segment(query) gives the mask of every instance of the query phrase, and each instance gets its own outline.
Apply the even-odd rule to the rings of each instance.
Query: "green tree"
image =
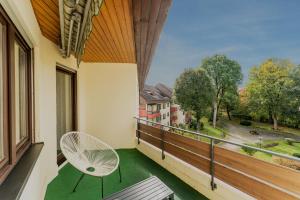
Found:
[[[289,97],[288,93],[293,83],[289,75],[290,70],[293,68],[293,64],[286,60],[269,59],[264,62],[258,67],[253,67],[250,73],[249,82],[247,86],[247,90],[249,93],[249,99],[250,109],[252,110],[252,114],[259,113],[261,116],[264,112],[264,115],[271,115],[273,122],[273,127],[276,131],[278,128],[278,121],[279,117],[282,113],[284,107],[289,101]]]
[[[287,96],[288,98],[288,102],[283,105],[283,120],[279,120],[286,125],[298,128],[300,127],[300,66],[298,66],[293,68],[290,70],[289,77],[290,78],[292,82],[288,91]]]
[[[209,79],[204,69],[187,69],[176,79],[175,88],[174,86],[175,98],[176,102],[180,104],[183,109],[187,111],[194,111],[197,122],[198,124],[199,121],[205,114],[210,105],[212,98],[213,94],[213,90]]]
[[[231,120],[231,113],[232,111],[237,109],[239,105],[239,96],[238,92],[237,87],[230,87],[225,93],[223,97],[223,101],[221,102],[221,106],[225,109],[229,120]]]
[[[211,81],[214,91],[214,96],[212,100],[213,112],[213,126],[216,127],[216,123],[218,111],[218,109],[221,103],[226,92],[227,91],[231,88],[237,87],[237,86],[242,79],[241,66],[235,61],[228,58],[224,55],[214,55],[216,56],[209,57],[203,60],[201,67],[202,68],[206,70]]]

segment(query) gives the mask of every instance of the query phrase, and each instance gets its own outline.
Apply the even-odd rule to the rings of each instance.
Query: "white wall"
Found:
[[[170,110],[170,102],[168,107],[168,103],[162,103],[161,104],[161,108],[160,112],[161,116],[161,124],[166,125],[170,125],[170,113],[171,115]],[[165,104],[166,107],[164,108],[163,109],[163,104]],[[164,114],[166,118],[164,119],[163,120],[163,116]],[[169,116],[166,114],[169,113]]]
[[[79,107],[79,129],[87,133],[94,135],[115,148],[131,148],[135,147],[134,138],[135,138],[136,122],[133,117],[138,115],[138,92],[137,69],[137,64],[123,64],[101,63],[81,63],[79,70],[79,83],[78,87]]]

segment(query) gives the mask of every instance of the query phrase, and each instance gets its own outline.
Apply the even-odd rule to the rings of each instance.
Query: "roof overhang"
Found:
[[[62,55],[67,56],[73,53],[76,58],[85,62],[129,63],[137,63],[138,69],[138,75],[140,90],[142,89],[160,36],[172,0],[75,0],[31,0],[34,11],[42,33],[47,38],[59,46],[62,50]],[[70,29],[72,18],[73,20],[73,32],[70,36]],[[91,20],[84,21],[85,16],[89,16]],[[87,35],[81,37],[81,33]],[[83,48],[78,51],[79,46]],[[99,5],[99,11],[96,9]],[[70,40],[70,46],[67,45]],[[86,22],[85,26],[81,25]],[[60,16],[64,13],[64,17]],[[89,8],[90,10],[84,9]]]

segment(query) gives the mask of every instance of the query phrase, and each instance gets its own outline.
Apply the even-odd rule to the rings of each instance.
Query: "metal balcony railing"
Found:
[[[141,139],[161,149],[162,153],[162,159],[165,158],[165,151],[202,170],[211,175],[211,189],[213,190],[217,188],[214,180],[215,176],[219,179],[259,199],[300,199],[300,171],[292,169],[279,165],[257,159],[253,157],[223,148],[215,144],[219,142],[226,143],[237,146],[250,149],[291,161],[300,162],[299,158],[247,145],[238,143],[192,131],[142,119],[135,117],[138,123],[137,134],[139,144]],[[207,138],[209,143],[203,142],[171,132],[175,130],[191,134],[200,138]],[[145,122],[146,124],[140,123]]]

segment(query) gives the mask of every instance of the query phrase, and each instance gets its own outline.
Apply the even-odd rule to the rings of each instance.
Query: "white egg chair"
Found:
[[[101,177],[102,193],[103,198],[103,177],[107,176],[114,172],[118,167],[120,181],[121,183],[122,179],[121,172],[119,162],[119,157],[116,151],[111,147],[97,138],[88,134],[80,132],[68,132],[62,136],[60,141],[60,145],[62,152],[66,158],[69,163],[77,169],[82,172],[82,174],[74,187],[73,192],[75,192],[78,185],[86,173],[87,174],[92,176]]]

